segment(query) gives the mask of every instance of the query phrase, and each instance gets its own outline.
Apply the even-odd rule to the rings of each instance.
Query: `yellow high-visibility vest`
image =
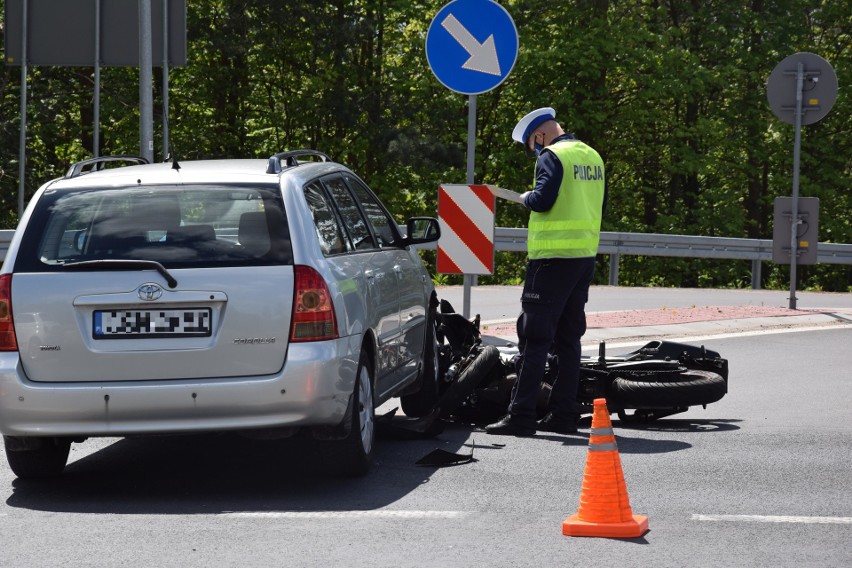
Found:
[[[528,255],[530,259],[592,257],[596,256],[600,239],[600,230],[605,189],[605,171],[602,159],[593,148],[577,140],[564,140],[547,147],[559,160],[563,168],[563,176],[556,201],[551,209],[545,212],[531,212],[528,228]]]

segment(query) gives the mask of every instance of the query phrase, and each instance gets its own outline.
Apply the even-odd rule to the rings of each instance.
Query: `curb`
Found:
[[[641,326],[630,326],[599,328],[589,328],[583,337],[582,344],[584,349],[596,346],[602,341],[624,343],[630,342],[643,343],[651,339],[694,338],[734,333],[751,333],[765,331],[803,330],[809,328],[852,328],[852,310],[804,314],[788,316],[756,317],[722,320],[700,321]],[[483,337],[486,342],[499,345],[506,342],[517,343],[514,321],[510,324],[504,320],[493,322],[483,322]]]

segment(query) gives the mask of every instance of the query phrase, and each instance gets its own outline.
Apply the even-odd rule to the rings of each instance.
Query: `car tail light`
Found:
[[[0,351],[18,351],[12,315],[11,296],[11,274],[0,275]]]
[[[295,277],[294,298],[290,342],[301,342],[334,339],[338,337],[337,324],[332,300],[327,284],[319,273],[311,267],[297,264],[294,268]]]

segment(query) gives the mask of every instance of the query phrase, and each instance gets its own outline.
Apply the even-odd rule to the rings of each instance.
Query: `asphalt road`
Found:
[[[233,436],[90,440],[72,447],[71,461],[62,479],[39,483],[16,480],[0,454],[0,567],[83,566],[440,566],[537,567],[561,565],[761,567],[852,566],[852,385],[850,378],[852,326],[844,325],[809,331],[788,330],[701,340],[730,360],[730,392],[719,402],[644,426],[623,425],[613,416],[625,479],[634,513],[648,515],[650,531],[638,539],[575,538],[561,535],[562,521],[578,510],[589,430],[570,436],[540,434],[531,439],[491,436],[471,425],[452,424],[436,439],[412,441],[380,440],[373,470],[365,479],[338,479],[318,465],[308,449],[292,442],[249,441]],[[473,463],[443,468],[417,466],[416,461],[436,449],[473,454]]]

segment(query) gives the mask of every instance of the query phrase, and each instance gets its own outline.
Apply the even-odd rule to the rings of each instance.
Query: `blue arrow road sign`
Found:
[[[463,94],[474,95],[489,91],[504,81],[516,63],[519,42],[517,29],[510,15],[502,6],[491,0],[454,0],[446,5],[438,12],[430,25],[426,40],[426,54],[430,68],[440,82],[449,89]]]

